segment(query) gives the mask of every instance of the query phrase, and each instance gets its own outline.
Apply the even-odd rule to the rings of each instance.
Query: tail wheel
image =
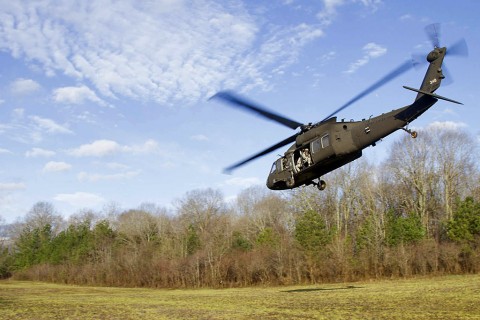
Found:
[[[417,138],[418,134],[416,131],[412,131],[411,133],[411,137],[414,139]]]
[[[318,185],[317,183],[317,188],[321,191],[325,189],[326,187],[326,182],[323,180],[319,180]]]

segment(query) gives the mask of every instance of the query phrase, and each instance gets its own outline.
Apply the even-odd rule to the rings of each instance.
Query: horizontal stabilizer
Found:
[[[412,88],[407,86],[402,86],[406,89],[420,93],[426,95],[439,99],[447,101],[454,103],[463,105],[463,103],[457,101],[432,93],[417,89]]]

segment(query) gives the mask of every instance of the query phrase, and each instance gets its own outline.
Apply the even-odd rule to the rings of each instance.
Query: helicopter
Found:
[[[297,188],[303,185],[313,185],[323,191],[326,187],[326,182],[320,178],[326,174],[362,157],[362,150],[370,146],[375,146],[378,141],[398,130],[403,130],[410,134],[412,138],[417,138],[417,132],[408,129],[408,125],[431,107],[439,100],[443,100],[457,104],[463,103],[433,93],[440,87],[445,76],[441,66],[447,53],[451,55],[468,56],[468,50],[465,40],[461,40],[449,47],[441,47],[439,43],[439,24],[432,24],[425,28],[428,36],[433,45],[433,49],[426,57],[426,61],[429,65],[423,80],[419,89],[403,86],[404,88],[417,93],[414,103],[377,116],[371,116],[360,121],[337,121],[337,114],[357,101],[415,66],[415,61],[405,61],[386,75],[320,121],[315,123],[303,124],[279,114],[246,99],[230,91],[220,91],[209,99],[220,99],[236,107],[246,110],[295,130],[300,129],[295,134],[248,158],[226,168],[224,172],[229,173],[241,166],[291,143],[293,143],[281,157],[274,161],[268,176],[266,184],[270,190],[281,190]]]

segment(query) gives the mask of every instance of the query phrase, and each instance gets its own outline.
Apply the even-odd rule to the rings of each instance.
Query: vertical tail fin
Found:
[[[420,91],[431,93],[435,91],[440,87],[442,79],[445,78],[442,71],[442,65],[446,52],[446,47],[440,48],[435,47],[427,56],[427,60],[430,64],[426,73],[424,79],[420,88]],[[418,93],[416,100],[420,99],[424,94],[422,93]]]

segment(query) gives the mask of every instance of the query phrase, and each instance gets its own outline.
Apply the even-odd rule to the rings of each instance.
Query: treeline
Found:
[[[100,213],[85,209],[65,221],[49,202],[37,202],[20,222],[9,226],[9,238],[3,238],[0,250],[0,275],[4,277],[78,284],[139,287],[213,287],[312,283],[328,281],[346,281],[371,278],[456,273],[480,272],[480,175],[475,140],[464,132],[432,129],[421,133],[415,141],[407,135],[392,145],[390,153],[383,163],[371,163],[361,159],[324,177],[328,184],[327,189],[321,192],[311,186],[288,192],[271,192],[260,186],[244,190],[233,203],[227,204],[219,190],[208,189],[191,191],[178,200],[173,211],[150,204],[143,204],[135,209],[123,210],[111,204]]]

